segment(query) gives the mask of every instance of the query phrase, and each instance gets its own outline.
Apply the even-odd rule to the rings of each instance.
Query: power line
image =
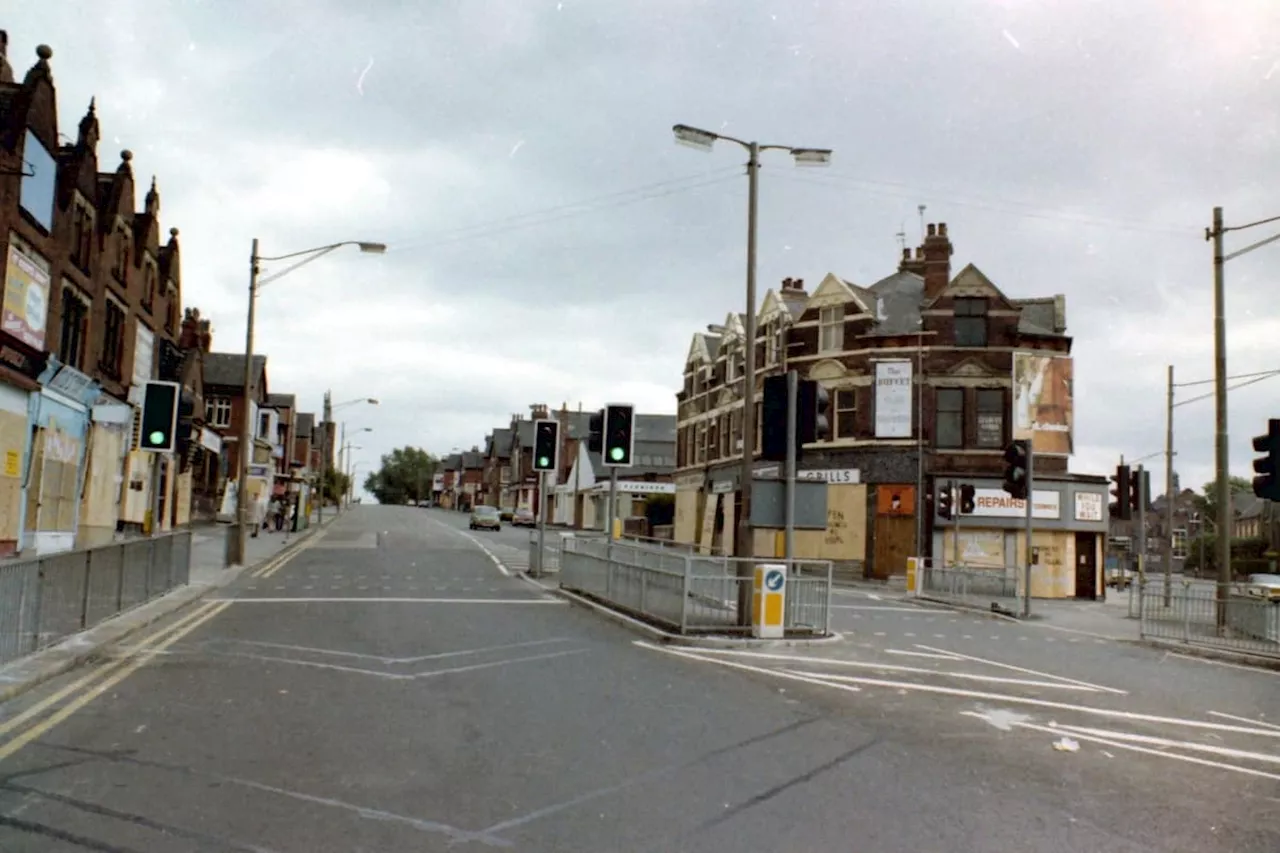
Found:
[[[834,189],[843,189],[845,185],[858,187],[863,194],[895,199],[917,199],[923,196],[939,199],[953,205],[986,210],[1022,218],[1069,222],[1074,224],[1113,229],[1162,234],[1184,237],[1201,232],[1199,228],[1172,226],[1157,226],[1133,221],[1110,219],[1087,214],[1078,214],[1050,208],[1037,208],[1022,202],[975,197],[965,198],[954,195],[941,195],[934,190],[902,184],[875,181],[839,175],[796,175],[784,172],[779,174],[786,180]]]
[[[1280,374],[1280,369],[1272,370],[1258,372],[1225,377],[1229,381],[1259,377],[1266,377]],[[1175,387],[1190,387],[1214,383],[1217,380],[1211,379],[1188,382],[1175,383]]]
[[[460,227],[405,243],[396,245],[397,253],[417,249],[428,248],[483,237],[493,236],[515,230],[551,223],[602,210],[617,208],[644,201],[690,191],[737,179],[740,167],[728,167],[720,169],[643,185],[574,202]]]
[[[1280,372],[1271,372],[1264,375],[1261,375],[1233,386],[1228,386],[1226,390],[1229,392],[1248,386],[1280,374]],[[1186,405],[1195,402],[1210,398],[1215,396],[1216,392],[1211,392],[1181,402],[1175,403],[1175,407]]]

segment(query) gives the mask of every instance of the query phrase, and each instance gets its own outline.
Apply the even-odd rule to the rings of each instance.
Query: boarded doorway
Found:
[[[905,575],[907,558],[914,555],[916,532],[915,512],[916,490],[914,485],[876,485],[876,512],[874,526],[874,548],[870,576],[879,579],[886,579],[893,575]]]

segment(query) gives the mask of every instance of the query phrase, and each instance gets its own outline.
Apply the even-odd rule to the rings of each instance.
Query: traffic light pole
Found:
[[[1173,482],[1173,426],[1174,404],[1174,365],[1167,365],[1167,376],[1166,450],[1165,455],[1165,489],[1166,503],[1164,511],[1164,535],[1162,545],[1162,556],[1164,576],[1163,606],[1167,608],[1171,607],[1174,506],[1176,498]]]
[[[960,520],[963,513],[961,505],[962,498],[957,494],[954,481],[948,481],[947,488],[952,496],[953,518],[953,566],[958,569],[960,565],[961,550],[960,545]]]
[[[539,471],[538,494],[537,554],[536,563],[534,567],[535,577],[540,579],[543,575],[545,562],[545,520],[547,503],[546,492],[546,483],[547,479],[545,471]]]
[[[1138,548],[1137,552],[1139,584],[1140,595],[1145,588],[1146,580],[1145,570],[1147,551],[1146,509],[1147,498],[1145,485],[1144,466],[1140,463],[1134,470],[1136,481],[1132,487],[1138,496],[1137,516],[1138,538]]]
[[[614,537],[614,521],[616,513],[617,478],[617,467],[610,467],[610,479],[607,500],[606,528],[607,542],[606,558],[611,561]]]
[[[1031,614],[1031,600],[1032,568],[1034,560],[1033,529],[1034,487],[1035,483],[1034,466],[1033,439],[1029,438],[1026,442],[1026,487],[1025,510],[1025,553],[1024,584],[1023,617],[1028,618]]]
[[[794,549],[795,503],[797,457],[796,446],[797,433],[798,375],[796,371],[790,369],[786,374],[787,383],[785,484],[784,531],[784,559],[789,574],[793,571]]]

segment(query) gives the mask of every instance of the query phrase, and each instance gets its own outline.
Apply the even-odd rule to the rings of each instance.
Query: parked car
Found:
[[[536,518],[531,510],[522,508],[515,511],[511,522],[512,526],[521,527],[536,527]]]
[[[471,513],[468,527],[472,530],[484,529],[501,530],[501,518],[497,509],[490,506],[476,506]]]
[[[515,511],[511,508],[502,508],[500,511],[500,520],[507,522],[511,522]]]

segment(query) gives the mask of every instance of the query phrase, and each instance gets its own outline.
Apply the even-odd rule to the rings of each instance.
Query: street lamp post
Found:
[[[832,151],[828,149],[804,148],[782,145],[766,145],[680,124],[672,127],[677,143],[709,152],[717,140],[735,143],[747,151],[748,200],[745,335],[744,379],[742,424],[743,448],[740,494],[740,518],[735,534],[735,556],[754,557],[750,521],[756,425],[755,418],[756,371],[755,364],[756,330],[756,292],[759,154],[767,150],[782,150],[791,153],[797,166],[824,166],[830,163]],[[742,618],[749,618],[750,588],[745,584],[740,584],[740,611]],[[752,570],[748,562],[739,562],[738,576],[750,577]]]
[[[237,523],[234,535],[228,536],[224,565],[245,565],[249,524],[249,503],[247,491],[250,461],[253,453],[255,427],[250,416],[250,409],[254,394],[254,378],[253,363],[256,299],[259,292],[265,285],[333,251],[346,246],[357,246],[363,253],[382,254],[386,252],[386,244],[360,241],[345,241],[276,257],[264,257],[259,254],[259,240],[255,237],[252,242],[246,332],[246,346],[244,359],[242,420],[238,452],[237,491]],[[299,260],[280,271],[259,280],[261,262],[289,260],[295,258]]]
[[[346,455],[346,450],[349,446],[346,439],[346,425],[344,420],[341,426],[341,433],[339,463],[339,469],[344,475],[349,473],[349,460]],[[343,489],[343,493],[338,499],[338,505],[340,509],[344,509],[350,504],[345,499],[350,490],[349,485]],[[363,427],[353,430],[353,433],[372,432],[372,427]],[[366,400],[352,402],[368,402],[376,406],[377,402],[373,397]]]

